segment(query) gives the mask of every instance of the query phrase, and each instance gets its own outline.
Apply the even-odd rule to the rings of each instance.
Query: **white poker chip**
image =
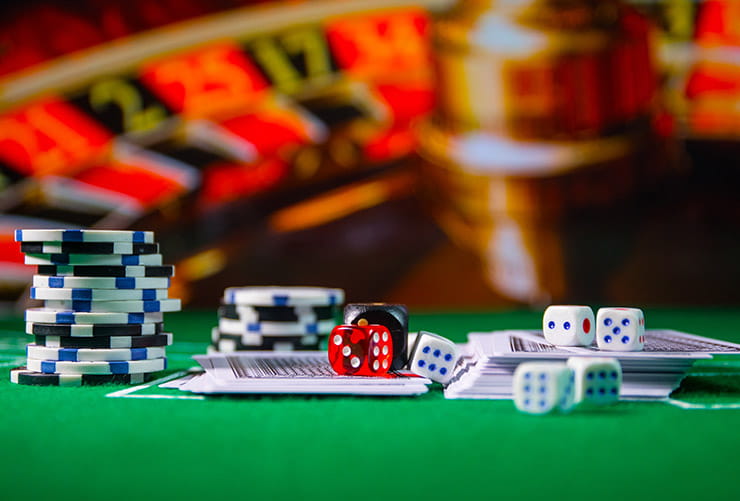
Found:
[[[24,263],[28,265],[103,265],[126,266],[158,266],[162,265],[163,259],[161,254],[137,254],[129,255],[107,254],[25,254]]]
[[[150,231],[108,230],[66,229],[19,229],[15,231],[15,240],[21,242],[26,242],[30,241],[39,242],[118,242],[141,243],[154,243],[154,233]]]
[[[167,277],[92,277],[58,276],[34,275],[33,282],[33,287],[50,288],[82,288],[105,289],[165,289],[170,287],[170,279]]]
[[[297,306],[293,307],[256,307],[230,304],[219,306],[218,313],[220,318],[237,320],[247,323],[274,322],[287,322],[308,324],[333,319],[335,315],[334,307]]]
[[[69,310],[59,310],[51,308],[30,308],[25,311],[25,320],[28,322],[43,323],[66,324],[132,324],[155,323],[164,321],[162,312],[144,313],[114,313],[110,312],[106,313],[96,312],[77,312]]]
[[[82,361],[129,361],[162,358],[166,356],[166,349],[163,347],[97,349],[85,348],[60,348],[45,346],[39,346],[34,344],[30,344],[26,346],[27,356],[34,359],[77,362]]]
[[[239,320],[227,319],[223,318],[219,320],[219,330],[224,333],[231,334],[261,334],[273,336],[297,336],[313,334],[328,334],[337,325],[335,321],[331,320],[310,323],[288,322],[262,322],[254,323],[244,322]]]
[[[163,300],[142,301],[132,300],[108,301],[57,300],[45,300],[45,307],[48,308],[78,312],[111,312],[132,313],[141,312],[145,313],[156,312],[168,312],[179,311],[181,308],[181,303],[179,299],[165,299]]]
[[[168,289],[102,289],[80,288],[53,288],[31,287],[30,294],[31,299],[45,300],[90,301],[124,301],[128,300],[149,301],[168,299]]]
[[[344,290],[336,288],[304,287],[230,287],[224,290],[224,303],[252,306],[312,306],[338,305],[344,303]]]
[[[166,369],[167,363],[167,359],[163,357],[154,359],[131,361],[104,361],[74,362],[42,360],[28,358],[26,366],[28,370],[49,374],[57,373],[60,374],[127,374],[157,372]]]
[[[104,265],[38,265],[38,274],[44,276],[61,276],[94,277],[112,278],[121,277],[171,277],[175,275],[175,271],[174,266],[169,265],[157,266],[126,266]]]

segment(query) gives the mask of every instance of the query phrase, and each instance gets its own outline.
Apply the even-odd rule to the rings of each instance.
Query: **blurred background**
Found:
[[[379,300],[403,302],[416,309],[465,309],[572,302],[648,305],[737,304],[740,293],[740,2],[725,0],[427,0],[415,1],[73,0],[2,2],[0,21],[0,301],[10,307],[22,298],[33,274],[12,237],[14,228],[154,229],[166,261],[178,266],[171,293],[193,307],[215,307],[224,287],[235,285],[326,285],[346,288],[348,301]]]

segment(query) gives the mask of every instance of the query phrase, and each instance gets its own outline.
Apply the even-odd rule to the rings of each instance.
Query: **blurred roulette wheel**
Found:
[[[212,291],[195,286],[206,280],[216,291],[236,279],[227,270],[246,255],[261,255],[264,231],[310,234],[313,226],[323,226],[364,211],[407,210],[417,183],[407,161],[417,145],[410,123],[432,110],[433,95],[428,38],[431,12],[447,7],[448,1],[399,2],[393,1],[240,2],[191,0],[175,8],[166,3],[88,0],[61,11],[56,2],[39,1],[12,11],[13,32],[1,36],[19,40],[34,29],[34,12],[43,11],[42,21],[49,31],[48,44],[23,46],[13,42],[0,58],[0,228],[45,227],[146,228],[156,230],[163,248],[179,262],[176,285],[184,299],[206,302]],[[419,220],[413,229],[420,237],[410,243],[412,252],[422,253],[438,235],[431,221]],[[0,269],[16,269],[20,256],[10,243],[0,256]],[[357,196],[354,204],[334,195],[346,187],[352,193],[364,193],[360,185],[374,187],[374,196]],[[305,207],[293,222],[281,215],[278,227],[269,226],[274,215],[297,213],[290,207]],[[64,26],[80,26],[78,40]],[[396,225],[388,225],[396,232],[407,231]]]

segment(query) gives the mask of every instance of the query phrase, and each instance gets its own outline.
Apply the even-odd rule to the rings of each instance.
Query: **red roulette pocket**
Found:
[[[81,166],[92,161],[106,153],[112,137],[106,130],[72,106],[57,97],[49,97],[0,115],[0,160],[27,176],[40,176],[50,174],[64,174],[73,172]]]
[[[140,79],[146,85],[171,108],[188,117],[217,116],[222,113],[245,108],[259,102],[263,98],[268,84],[257,67],[252,63],[235,43],[220,43],[147,64],[141,68]]]

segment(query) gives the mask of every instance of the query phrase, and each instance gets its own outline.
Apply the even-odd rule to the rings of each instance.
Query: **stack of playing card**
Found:
[[[679,384],[696,360],[712,358],[712,354],[740,354],[740,345],[670,330],[646,330],[644,351],[634,352],[614,352],[598,350],[594,347],[564,347],[552,345],[546,341],[541,331],[511,330],[483,333],[470,333],[468,345],[463,345],[465,357],[445,391],[446,398],[455,399],[512,399],[513,374],[519,364],[528,361],[564,361],[571,357],[610,357],[618,359],[622,367],[623,375],[621,398],[659,399],[667,397]]]
[[[189,375],[160,385],[165,388],[176,388],[190,392],[208,394],[339,394],[412,396],[426,393],[431,380],[406,371],[395,371],[387,377],[337,376],[329,363],[326,352],[311,351],[293,352],[266,352],[247,351],[239,353],[202,355],[193,357],[206,371],[202,373]]]
[[[38,266],[31,291],[31,298],[43,301],[44,307],[27,309],[25,315],[27,333],[34,336],[34,343],[27,345],[27,367],[11,371],[11,381],[20,384],[63,386],[112,383],[138,383],[149,379],[153,374],[166,368],[166,346],[171,344],[172,335],[163,331],[163,312],[180,310],[180,300],[168,298],[168,289],[175,267],[164,265],[152,232],[95,230],[16,230],[15,239],[21,243],[21,251],[26,254],[25,263]]]

